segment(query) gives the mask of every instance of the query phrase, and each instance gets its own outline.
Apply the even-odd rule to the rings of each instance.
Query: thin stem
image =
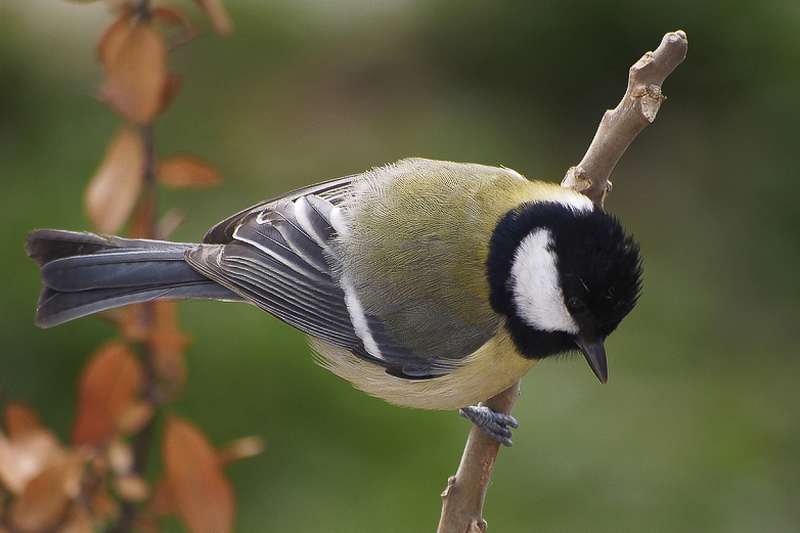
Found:
[[[141,21],[146,21],[150,19],[151,15],[150,0],[137,0],[132,3],[132,8],[133,10]]]
[[[156,221],[157,189],[155,177],[155,159],[154,127],[152,123],[142,126],[140,132],[145,154],[144,177],[144,190],[137,221],[139,230],[144,238],[156,238]],[[140,347],[140,360],[142,371],[144,395],[157,406],[163,404],[163,396],[159,389],[154,357],[147,342],[143,342]],[[140,431],[133,436],[133,474],[144,475],[153,440],[156,417],[153,417]],[[113,533],[129,533],[135,526],[139,507],[135,502],[122,501],[119,519]],[[154,301],[141,304],[141,312],[137,315],[142,322],[142,326],[146,330],[152,327],[154,315]]]

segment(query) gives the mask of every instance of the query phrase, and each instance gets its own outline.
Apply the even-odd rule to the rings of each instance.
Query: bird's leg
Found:
[[[508,447],[512,446],[512,442],[509,437],[513,436],[510,428],[518,429],[518,424],[513,416],[502,413],[496,412],[485,406],[470,406],[459,409],[459,413],[469,420],[486,434],[493,439]]]

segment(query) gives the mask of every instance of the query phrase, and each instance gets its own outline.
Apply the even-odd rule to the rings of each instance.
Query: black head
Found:
[[[605,383],[607,374],[603,342],[633,308],[638,298],[641,285],[641,264],[638,245],[624,231],[617,219],[587,203],[535,202],[522,205],[506,214],[498,224],[491,239],[487,267],[493,309],[507,317],[507,324],[517,348],[525,356],[536,360],[559,353],[581,350],[599,379]]]

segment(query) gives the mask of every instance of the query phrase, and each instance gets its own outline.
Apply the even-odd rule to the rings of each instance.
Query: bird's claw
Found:
[[[496,412],[485,406],[470,406],[459,409],[459,413],[469,420],[486,434],[493,439],[508,447],[512,446],[512,442],[509,437],[513,436],[510,428],[518,429],[518,424],[513,416]]]

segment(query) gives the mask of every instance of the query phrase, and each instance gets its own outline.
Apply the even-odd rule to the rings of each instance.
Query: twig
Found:
[[[473,425],[470,431],[457,473],[448,480],[448,485],[442,495],[443,505],[438,533],[482,533],[486,531],[487,523],[482,517],[482,508],[500,444],[488,436],[480,429]],[[510,414],[520,391],[518,382],[504,392],[480,404],[488,407],[496,412]]]
[[[156,238],[156,223],[157,193],[155,170],[156,160],[154,138],[154,126],[151,122],[140,129],[140,133],[143,143],[145,156],[144,175],[144,190],[140,206],[139,229],[144,231],[144,238]],[[140,476],[144,474],[154,435],[155,416],[133,436],[133,472]],[[140,360],[142,370],[144,395],[157,405],[161,404],[154,358],[151,348],[145,343],[141,343]],[[136,525],[138,506],[136,502],[122,501],[120,508],[120,515],[113,533],[129,533]],[[142,311],[138,316],[144,329],[151,327],[154,313],[154,301],[140,304]]]
[[[678,31],[666,34],[656,52],[648,52],[630,68],[628,88],[618,107],[606,112],[591,144],[581,162],[575,167],[570,168],[562,183],[562,187],[571,188],[586,195],[602,209],[604,200],[611,187],[608,177],[627,147],[644,127],[655,119],[660,105],[665,98],[661,92],[661,85],[666,78],[685,58],[688,42],[684,32]],[[483,504],[499,447],[498,443],[473,426],[468,439],[456,475],[449,479],[447,488],[442,495],[443,504],[438,533],[485,533],[487,524],[482,517]],[[495,411],[510,414],[519,392],[519,382],[509,389],[483,403]]]
[[[685,33],[679,30],[665,35],[659,47],[653,52],[648,52],[635,64],[630,68],[627,91],[621,101],[615,109],[606,111],[595,135],[585,155],[578,165],[569,169],[561,185],[567,188],[571,188],[589,197],[598,207],[602,208],[606,195],[611,189],[611,184],[608,179],[613,169],[629,145],[640,131],[654,120],[661,104],[666,97],[661,93],[661,86],[668,75],[682,62],[686,55],[688,43]]]

